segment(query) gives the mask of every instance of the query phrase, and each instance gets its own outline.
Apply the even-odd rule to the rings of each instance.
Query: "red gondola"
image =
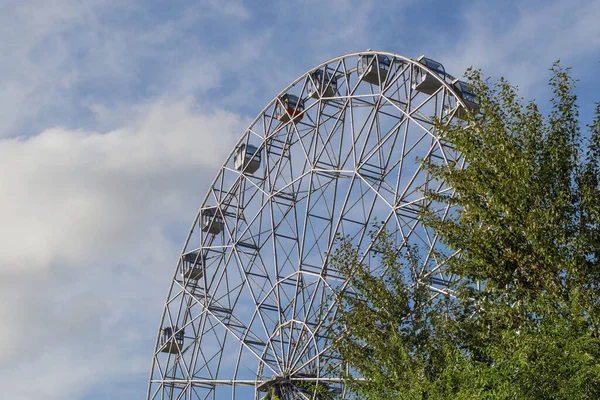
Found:
[[[279,98],[279,102],[276,106],[276,117],[279,121],[284,123],[293,120],[294,123],[298,123],[302,119],[303,115],[304,107],[304,101],[300,99],[297,96],[287,93]]]

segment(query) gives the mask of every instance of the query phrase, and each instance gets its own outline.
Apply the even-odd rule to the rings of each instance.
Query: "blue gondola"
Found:
[[[357,67],[360,79],[375,85],[379,85],[386,80],[390,66],[390,58],[384,55],[361,55],[359,58]]]
[[[218,214],[216,206],[215,207],[207,208],[201,211],[201,218],[200,222],[201,230],[208,233],[214,234],[218,234],[222,231],[224,227],[224,223],[223,218],[219,212]]]
[[[234,168],[243,173],[252,174],[258,170],[261,164],[261,154],[258,150],[258,148],[252,145],[247,145],[244,143],[237,147],[235,154],[234,161]]]
[[[415,82],[412,89],[431,95],[434,93],[442,86],[442,82],[435,76],[430,73],[426,70],[418,67],[415,72],[416,75]],[[431,59],[422,56],[417,59],[417,61],[428,68],[439,77],[443,79],[446,75],[445,70],[442,64]]]
[[[311,78],[309,81],[309,92],[310,96],[314,98],[327,97],[332,97],[336,96],[337,92],[337,79],[331,75],[325,70],[319,69],[311,73]]]
[[[276,117],[279,121],[283,123],[287,122],[291,120],[295,123],[299,122],[303,117],[304,105],[304,101],[300,99],[297,96],[287,93],[280,97],[278,102],[276,106],[275,113]]]
[[[162,330],[160,337],[160,351],[168,353],[175,354],[179,353],[183,349],[184,341],[184,329],[178,331],[176,327],[174,336],[172,327],[167,327]]]

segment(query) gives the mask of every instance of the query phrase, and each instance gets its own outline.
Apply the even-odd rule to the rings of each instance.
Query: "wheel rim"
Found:
[[[184,335],[184,341],[171,346],[171,351],[165,351],[165,342],[159,337],[154,353],[148,399],[259,398],[276,387],[283,398],[318,398],[328,392],[345,397],[342,373],[345,365],[328,350],[332,339],[325,330],[325,319],[334,317],[337,305],[331,294],[346,284],[342,276],[326,263],[338,235],[349,237],[365,255],[369,254],[374,217],[383,225],[401,250],[416,244],[427,250],[414,275],[426,279],[441,294],[454,277],[443,272],[444,261],[435,253],[444,251],[435,234],[422,225],[418,212],[425,207],[444,217],[452,211],[448,205],[426,202],[423,190],[452,194],[451,188],[432,179],[414,158],[432,159],[441,164],[463,165],[463,156],[438,137],[432,123],[434,117],[451,124],[461,123],[455,116],[464,104],[450,86],[451,77],[432,76],[440,85],[432,95],[414,89],[421,73],[432,72],[416,61],[395,54],[369,51],[341,56],[315,67],[290,84],[261,112],[237,143],[254,146],[263,161],[252,174],[235,169],[236,148],[232,151],[218,173],[195,218],[172,281],[160,326]],[[304,111],[281,122],[275,117],[280,97],[288,92],[305,100]],[[376,62],[386,56],[389,60],[389,70],[379,72]],[[327,71],[328,84],[316,81],[314,71]],[[361,68],[362,78],[357,68],[360,57],[368,55],[372,61]],[[205,232],[200,227],[207,208],[212,210]],[[376,75],[366,77],[369,67]],[[335,91],[330,89],[335,78]]]

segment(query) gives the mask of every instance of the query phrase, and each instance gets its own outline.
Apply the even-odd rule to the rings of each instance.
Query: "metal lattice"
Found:
[[[336,304],[329,295],[346,283],[341,275],[328,265],[328,255],[335,246],[336,235],[348,236],[365,255],[369,253],[374,218],[386,229],[400,249],[415,245],[427,250],[413,273],[442,294],[453,277],[445,273],[438,251],[443,251],[434,233],[421,225],[420,212],[425,208],[444,217],[451,211],[448,205],[428,202],[422,192],[453,193],[443,182],[433,180],[417,159],[431,159],[440,164],[463,165],[463,157],[437,135],[432,123],[434,117],[447,123],[458,124],[466,108],[473,108],[449,75],[426,59],[413,60],[396,54],[370,51],[337,57],[307,72],[282,91],[254,120],[220,169],[198,212],[178,263],[164,309],[154,354],[148,399],[258,399],[270,392],[284,399],[326,399],[325,392],[344,398],[343,362],[328,350],[331,340],[324,329],[324,320],[335,316]]]

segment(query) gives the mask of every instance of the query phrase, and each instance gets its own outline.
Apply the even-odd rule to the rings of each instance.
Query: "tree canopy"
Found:
[[[600,399],[600,103],[596,105],[594,122],[581,129],[574,81],[569,70],[557,63],[551,68],[552,110],[545,116],[534,102],[524,102],[514,87],[504,79],[491,83],[478,71],[469,70],[467,74],[481,101],[481,113],[461,126],[438,123],[437,130],[443,137],[466,156],[465,168],[441,166],[427,160],[421,161],[435,178],[444,180],[455,189],[456,195],[427,193],[431,200],[447,202],[457,206],[458,211],[446,219],[424,214],[424,223],[436,231],[449,250],[460,250],[460,256],[449,259],[448,270],[462,277],[451,288],[455,296],[436,296],[427,284],[412,285],[407,266],[418,261],[398,251],[383,234],[377,240],[379,262],[388,270],[384,277],[373,276],[360,261],[360,255],[351,243],[342,239],[332,259],[333,264],[346,274],[355,293],[342,292],[340,309],[331,326],[340,337],[333,346],[349,366],[350,389],[364,399]],[[484,284],[475,291],[475,282]]]

